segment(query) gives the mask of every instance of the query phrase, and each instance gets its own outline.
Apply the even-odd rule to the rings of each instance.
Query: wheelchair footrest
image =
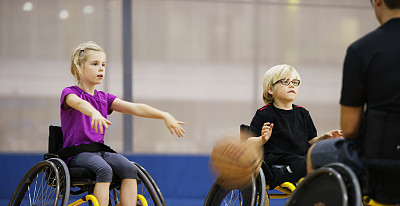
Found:
[[[99,206],[99,204],[97,198],[93,195],[88,195],[84,196],[80,199],[79,199],[76,201],[68,205],[69,206],[77,206],[82,204],[90,200],[93,204],[93,206]]]

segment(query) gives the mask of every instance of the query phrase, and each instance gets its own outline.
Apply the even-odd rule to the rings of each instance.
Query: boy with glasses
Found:
[[[251,122],[250,127],[251,131],[257,136],[264,145],[264,161],[272,173],[273,179],[269,181],[270,189],[286,181],[295,182],[306,175],[306,154],[310,145],[324,139],[335,138],[341,136],[341,130],[333,130],[328,132],[321,136],[317,137],[317,132],[309,112],[305,108],[292,104],[297,97],[300,85],[300,77],[297,71],[291,66],[286,64],[274,66],[265,73],[263,83],[263,99],[266,105],[256,111],[256,113]],[[284,167],[276,168],[276,165],[284,165]]]

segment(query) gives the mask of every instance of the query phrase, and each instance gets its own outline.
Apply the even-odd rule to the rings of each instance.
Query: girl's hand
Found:
[[[178,121],[170,114],[166,112],[165,118],[164,118],[166,126],[170,130],[171,134],[175,134],[179,137],[183,137],[185,132],[187,132],[180,126],[185,124],[184,122]]]
[[[108,125],[109,125],[113,124],[107,119],[103,117],[100,113],[101,112],[95,111],[91,117],[92,121],[91,122],[91,126],[95,131],[97,134],[98,130],[97,131],[98,127],[99,127],[101,135],[102,134],[104,133],[103,128],[104,125],[105,129],[108,129]]]
[[[341,130],[335,129],[337,130],[332,130],[328,132],[323,135],[323,139],[327,139],[338,138],[343,136],[343,134]]]
[[[264,143],[268,141],[271,136],[273,127],[274,127],[274,124],[272,123],[267,122],[265,123],[264,124],[262,128],[261,135],[261,136],[264,142]]]

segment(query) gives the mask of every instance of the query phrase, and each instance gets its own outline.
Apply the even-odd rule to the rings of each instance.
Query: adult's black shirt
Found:
[[[350,45],[347,51],[343,69],[342,90],[340,104],[347,106],[360,106],[367,105],[367,111],[371,109],[374,110],[392,113],[396,113],[400,112],[400,18],[396,18],[390,20],[376,29]]]
[[[257,136],[261,136],[261,130],[264,123],[269,122],[274,124],[271,137],[269,139],[264,145],[264,150],[265,154],[284,154],[305,155],[310,146],[309,141],[310,140],[317,136],[317,132],[313,122],[309,113],[305,108],[295,105],[293,105],[293,110],[285,110],[277,108],[272,104],[268,104],[257,110],[255,115],[252,120],[250,126],[251,131]]]

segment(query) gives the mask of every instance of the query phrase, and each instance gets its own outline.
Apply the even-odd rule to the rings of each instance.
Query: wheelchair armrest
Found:
[[[288,167],[288,165],[272,165],[272,167],[270,168],[275,169],[279,169]]]
[[[51,153],[48,153],[44,154],[44,160],[46,160],[52,158],[60,158],[57,154]]]

